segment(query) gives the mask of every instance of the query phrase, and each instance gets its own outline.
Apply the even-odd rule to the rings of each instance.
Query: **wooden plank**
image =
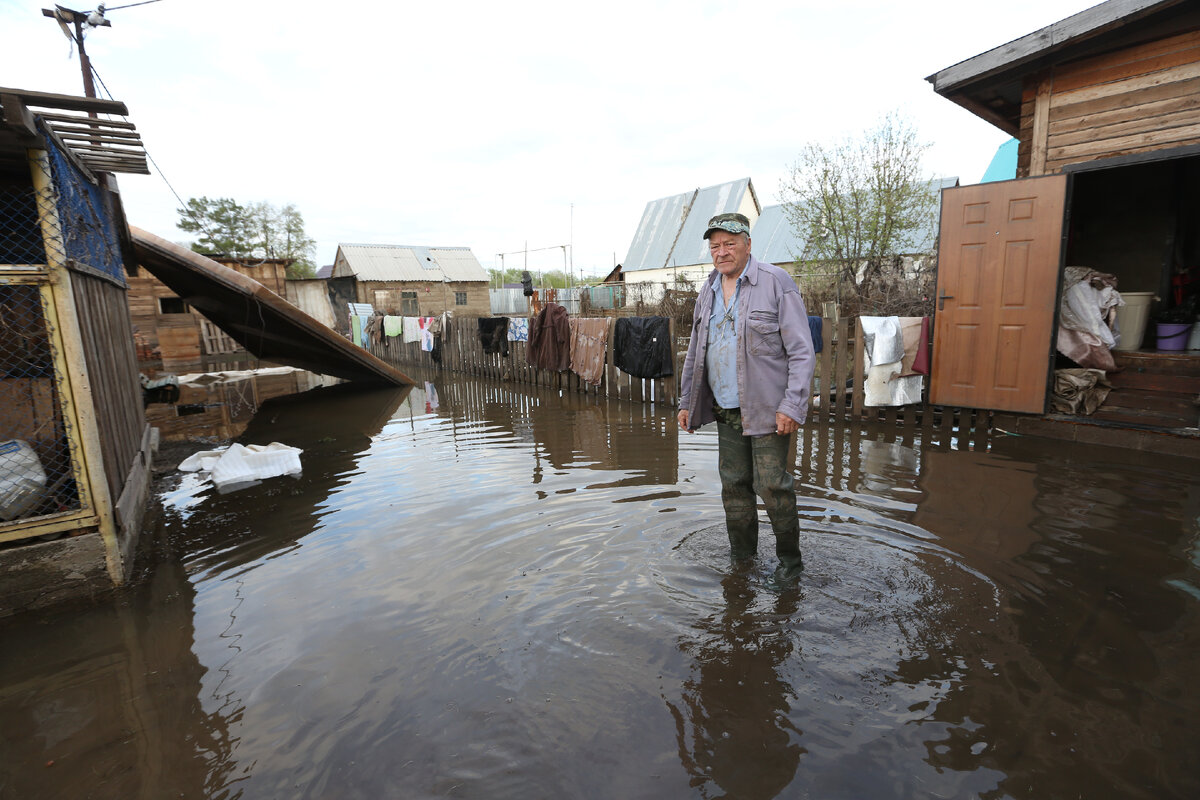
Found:
[[[1050,119],[1054,121],[1123,109],[1135,109],[1139,106],[1156,103],[1161,101],[1190,96],[1200,92],[1200,78],[1193,78],[1142,89],[1131,89],[1118,93],[1076,102],[1062,103],[1056,106],[1052,104]]]
[[[834,342],[834,322],[827,318],[823,318],[822,325],[823,350],[821,356],[821,372],[822,395],[820,418],[827,422],[832,418],[831,405],[833,394],[835,390],[833,358]]]
[[[1200,77],[1200,61],[1182,65],[1166,70],[1111,83],[1087,87],[1069,92],[1053,94],[1050,100],[1051,107],[1058,107],[1121,95],[1130,92],[1141,91],[1183,82]]]
[[[1200,107],[1200,78],[1190,84],[1192,90],[1180,96],[1171,95],[1154,100],[1129,106],[1101,107],[1088,113],[1077,116],[1056,115],[1052,113],[1050,123],[1050,135],[1052,144],[1056,136],[1060,136],[1076,131],[1114,126],[1137,120],[1150,119]]]
[[[985,451],[988,445],[990,430],[991,411],[979,409],[973,413],[973,449],[977,451]]]
[[[677,405],[678,393],[678,384],[679,370],[675,363],[674,355],[676,350],[676,319],[670,316],[668,324],[669,331],[668,336],[670,351],[672,358],[673,374],[662,382],[663,390],[662,402],[669,404],[673,407]]]
[[[1195,123],[1133,135],[1088,142],[1072,146],[1051,148],[1048,153],[1048,161],[1063,163],[1081,161],[1102,156],[1110,156],[1140,152],[1168,147],[1174,145],[1190,144],[1200,140],[1200,123]]]
[[[45,112],[38,112],[37,116],[44,120],[54,122],[61,122],[78,125],[82,129],[87,129],[93,126],[100,129],[117,128],[132,130],[136,128],[135,124],[124,120],[116,120],[107,118],[103,119]],[[67,130],[61,126],[55,125],[56,129]]]
[[[141,138],[139,134],[125,131],[73,130],[59,127],[58,131],[60,138],[66,141],[86,141],[94,144],[103,143],[133,147],[140,145]],[[130,155],[144,155],[144,151],[130,151]],[[110,151],[116,153],[121,151]]]
[[[1037,176],[1045,174],[1048,148],[1049,113],[1051,100],[1052,75],[1046,73],[1037,79],[1037,87],[1034,102],[1032,130],[1030,136],[1030,144],[1031,148],[1029,170],[1029,176]]]
[[[1138,76],[1200,60],[1200,29],[1159,39],[1057,67],[1054,82],[1054,92],[1063,92]]]
[[[149,443],[147,440],[144,451],[144,457],[134,458],[115,506],[118,525],[126,534],[132,521],[139,519],[144,512],[144,502],[149,480]],[[148,440],[151,429],[149,425],[145,425],[145,438]]]
[[[41,108],[51,108],[128,116],[128,108],[123,102],[61,94],[32,91],[0,87],[0,94],[7,94],[17,96],[24,105]]]
[[[1200,96],[1179,100],[1183,107],[1176,111],[1153,116],[1143,116],[1121,123],[1090,127],[1081,129],[1074,126],[1067,127],[1062,133],[1055,133],[1052,127],[1048,143],[1051,150],[1065,150],[1071,147],[1093,143],[1101,143],[1141,135],[1151,135],[1158,131],[1165,131],[1180,127],[1200,125]]]
[[[1137,56],[1127,50],[1122,50],[1104,57],[1104,61],[1091,68],[1082,68],[1078,65],[1069,65],[1056,68],[1054,83],[1055,95],[1136,78],[1143,78],[1157,72],[1164,72],[1200,61],[1200,36],[1193,32],[1183,36],[1193,41],[1180,41],[1160,40],[1153,43],[1162,46],[1156,52]]]
[[[831,410],[836,419],[841,419],[849,411],[851,397],[844,390],[848,379],[850,379],[852,363],[849,331],[849,322],[846,318],[838,319],[837,328],[837,349],[835,365],[834,401],[831,405]]]
[[[943,446],[949,446],[954,435],[955,415],[955,409],[946,407],[941,407],[940,411],[939,438],[939,443]]]
[[[853,372],[854,380],[851,413],[853,417],[858,418],[863,416],[865,393],[865,378],[866,374],[865,361],[865,338],[860,317],[856,317],[854,327],[853,362],[854,368]]]

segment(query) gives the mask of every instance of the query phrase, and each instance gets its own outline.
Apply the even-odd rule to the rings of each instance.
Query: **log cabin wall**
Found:
[[[1200,26],[1190,30],[1070,63],[1055,66],[1025,78],[1022,102],[1017,177],[1027,177],[1059,172],[1068,164],[1183,146],[1200,142]]]
[[[209,256],[215,261],[235,271],[260,283],[281,297],[286,297],[286,268],[293,262],[289,259],[265,259],[257,261],[252,259],[231,259],[218,256]]]
[[[488,283],[480,281],[451,282],[413,281],[367,281],[359,280],[357,284],[356,302],[368,304],[381,315],[406,316],[436,316],[447,311],[457,316],[490,316],[491,304]],[[460,305],[456,301],[459,294],[465,295],[466,304]]]
[[[129,290],[129,307],[141,370],[151,377],[161,372],[175,374],[205,370],[214,358],[224,355],[237,354],[230,361],[252,360],[242,347],[188,306],[169,288],[146,270],[139,270],[137,275],[127,275]],[[218,256],[213,258],[223,265],[262,284],[282,297],[286,297],[286,268],[291,262],[286,259],[268,259],[247,264]]]

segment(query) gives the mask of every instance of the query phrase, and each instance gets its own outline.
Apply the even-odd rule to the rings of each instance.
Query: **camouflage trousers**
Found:
[[[761,436],[744,436],[740,410],[714,407],[718,424],[719,472],[722,484],[722,494],[732,558],[735,562],[755,558],[758,546],[757,496],[762,498],[775,536],[776,553],[782,567],[788,570],[803,568],[799,544],[799,524],[793,474],[787,461],[792,435],[782,436],[773,433]]]

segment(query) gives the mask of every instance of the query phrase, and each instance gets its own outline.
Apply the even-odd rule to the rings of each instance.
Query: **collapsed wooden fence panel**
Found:
[[[894,407],[865,407],[863,389],[866,367],[861,324],[856,320],[825,318],[822,323],[822,346],[811,388],[809,421],[826,423],[861,422],[881,429],[901,430],[906,441],[919,434],[921,441],[951,443],[958,449],[980,449],[986,446],[991,427],[991,413],[986,410],[951,408],[930,405],[927,401],[928,381],[924,381],[923,403]],[[508,342],[508,356],[486,353],[479,338],[477,317],[453,318],[448,335],[443,336],[440,365],[416,342],[403,342],[401,337],[383,337],[380,342],[369,342],[368,349],[376,356],[399,367],[422,367],[448,370],[494,380],[548,387],[581,394],[677,407],[678,381],[688,340],[678,339],[674,319],[670,323],[670,336],[675,345],[675,376],[654,380],[635,378],[614,366],[612,342],[616,318],[609,318],[605,371],[598,385],[589,384],[572,371],[556,372],[537,368],[527,363],[525,342]]]

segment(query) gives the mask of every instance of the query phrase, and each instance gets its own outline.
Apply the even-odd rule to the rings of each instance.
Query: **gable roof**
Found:
[[[756,213],[761,209],[749,177],[740,179],[655,200],[647,204],[627,255],[622,265],[625,272],[639,270],[699,264],[709,262],[708,245],[702,238],[709,219],[716,214],[740,211],[748,193]]]
[[[752,252],[759,261],[778,265],[793,262],[805,252],[805,242],[796,233],[786,213],[785,205],[780,204],[764,207],[751,232]]]
[[[488,274],[468,248],[357,244],[339,244],[331,277],[354,277],[361,281],[393,282],[488,282]]]

